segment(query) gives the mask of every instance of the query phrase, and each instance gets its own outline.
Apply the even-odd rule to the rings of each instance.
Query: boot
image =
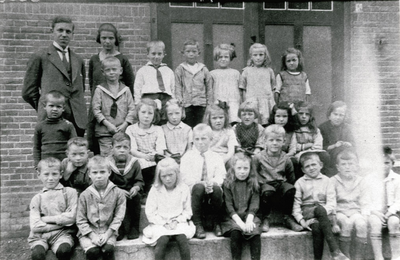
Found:
[[[351,238],[349,237],[340,236],[339,241],[339,246],[340,250],[346,257],[350,258],[350,252]]]
[[[391,252],[392,258],[390,259],[396,260],[400,260],[400,235],[399,233],[397,234],[390,234],[389,238],[390,240]]]
[[[355,241],[354,256],[354,260],[364,260],[366,246],[367,244],[367,238],[362,238],[356,237]]]
[[[379,235],[372,235],[371,233],[370,237],[371,239],[371,243],[373,250],[374,256],[374,260],[384,260],[382,252],[382,237]]]

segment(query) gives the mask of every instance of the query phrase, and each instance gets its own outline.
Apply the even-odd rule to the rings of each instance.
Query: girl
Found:
[[[256,103],[260,116],[259,123],[265,126],[268,122],[268,117],[272,108],[275,103],[273,97],[272,90],[275,86],[275,78],[273,70],[270,67],[271,61],[269,53],[266,46],[262,44],[256,43],[250,47],[249,54],[250,58],[247,67],[243,69],[241,81],[239,86],[243,94],[244,100],[254,101]]]
[[[186,124],[181,121],[184,117],[184,109],[182,105],[176,99],[170,99],[166,104],[164,114],[168,117],[168,122],[164,125],[162,127],[165,136],[168,152],[178,159],[187,151],[191,149],[193,141],[193,132],[191,128]]]
[[[166,148],[164,133],[161,127],[153,124],[158,123],[159,117],[158,106],[161,107],[161,102],[157,104],[155,100],[144,98],[140,102],[136,107],[136,117],[138,118],[139,122],[130,126],[126,129],[126,133],[131,137],[131,151],[132,155],[138,158],[142,171],[143,179],[145,183],[145,189],[144,187],[145,194],[147,194],[153,181],[155,173],[155,155],[159,154],[163,155]]]
[[[239,145],[237,141],[235,133],[232,129],[229,124],[228,116],[228,112],[217,105],[213,104],[208,107],[205,113],[204,119],[204,123],[210,125],[213,131],[213,135],[210,146],[210,150],[220,154],[225,164],[232,157],[235,151],[235,146]]]
[[[192,215],[190,193],[189,187],[181,181],[179,166],[172,158],[167,158],[160,161],[157,167],[154,185],[150,190],[146,204],[145,211],[149,224],[143,231],[143,242],[155,247],[155,260],[164,259],[168,242],[172,239],[177,241],[180,251],[181,259],[185,260],[190,259],[190,251],[188,243],[188,239],[193,238],[195,231],[195,227],[193,222],[189,221]]]
[[[237,124],[233,127],[234,132],[236,133],[237,139],[241,148],[252,152],[257,153],[265,147],[262,144],[262,135],[264,128],[259,124],[255,120],[259,117],[258,110],[254,102],[246,101],[241,104],[239,108],[238,115],[241,120],[241,122]]]
[[[231,159],[227,177],[223,185],[223,191],[226,208],[228,215],[222,225],[222,231],[225,237],[231,237],[231,251],[233,260],[241,259],[242,254],[243,240],[249,241],[250,247],[251,259],[254,260],[260,259],[261,245],[261,240],[260,238],[261,230],[260,226],[261,220],[255,215],[259,208],[259,186],[255,172],[251,165],[251,158],[243,153],[236,153]]]
[[[347,147],[353,146],[354,142],[350,127],[345,121],[346,117],[347,108],[346,104],[342,101],[334,101],[329,107],[327,113],[328,121],[322,123],[319,127],[320,131],[323,138],[323,149],[327,151],[330,155],[332,162],[336,162],[336,157],[338,153]],[[335,167],[335,163],[332,163],[331,167]]]
[[[269,119],[269,124],[276,124],[280,125],[284,127],[286,134],[284,147],[283,145],[282,150],[287,153],[287,155],[291,157],[296,154],[296,146],[297,144],[296,137],[294,134],[294,119],[292,113],[292,109],[287,102],[281,102],[274,106],[271,112]]]
[[[279,103],[280,101],[287,102],[291,104],[295,104],[300,101],[308,101],[311,94],[311,92],[307,75],[303,70],[304,64],[304,60],[301,51],[297,49],[293,48],[288,48],[284,53],[282,57],[282,63],[281,72],[277,75],[276,79],[275,98],[276,103]]]
[[[227,44],[221,44],[214,48],[214,59],[218,65],[218,69],[211,71],[210,73],[213,79],[214,99],[217,101],[222,101],[227,103],[229,107],[229,122],[232,124],[239,122],[238,113],[241,97],[239,89],[240,75],[239,71],[236,70],[229,67],[230,62],[236,57],[234,46]]]

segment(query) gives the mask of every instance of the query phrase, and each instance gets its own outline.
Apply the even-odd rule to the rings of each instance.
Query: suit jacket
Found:
[[[86,104],[84,96],[85,88],[85,65],[83,59],[69,49],[72,79],[69,75],[59,56],[55,47],[52,45],[47,49],[39,52],[33,55],[29,61],[27,67],[22,94],[23,99],[31,105],[38,113],[38,122],[46,118],[43,101],[45,94],[52,90],[57,90],[64,94],[66,98],[66,105],[63,117],[70,121],[74,121],[79,128],[85,129],[88,121],[87,114]]]

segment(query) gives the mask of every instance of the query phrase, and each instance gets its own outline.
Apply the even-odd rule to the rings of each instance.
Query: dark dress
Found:
[[[245,223],[248,214],[254,214],[254,223],[256,224],[256,228],[250,233],[242,233],[245,239],[251,239],[254,235],[258,235],[262,233],[260,226],[261,222],[259,218],[255,216],[259,208],[260,199],[259,192],[253,191],[249,186],[246,179],[245,181],[236,180],[229,184],[225,181],[223,185],[224,197],[227,215],[226,215],[224,220],[221,224],[222,233],[225,234],[234,230],[242,231],[242,230],[231,217],[236,213]]]

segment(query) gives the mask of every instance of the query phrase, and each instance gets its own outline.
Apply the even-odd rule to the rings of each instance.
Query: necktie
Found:
[[[152,66],[156,69],[157,75],[157,80],[159,87],[159,89],[163,92],[165,92],[165,88],[162,77],[161,72],[159,70],[159,66]]]
[[[111,105],[110,112],[110,116],[113,118],[115,118],[117,114],[118,107],[115,99],[113,99],[113,104]]]
[[[203,158],[204,159],[203,162],[202,174],[201,181],[207,181],[208,177],[207,172],[207,166],[205,156],[203,152],[201,155]]]
[[[69,62],[67,61],[66,54],[67,53],[64,49],[64,51],[62,51],[63,60],[62,60],[65,67],[68,72],[70,67],[69,65]]]

